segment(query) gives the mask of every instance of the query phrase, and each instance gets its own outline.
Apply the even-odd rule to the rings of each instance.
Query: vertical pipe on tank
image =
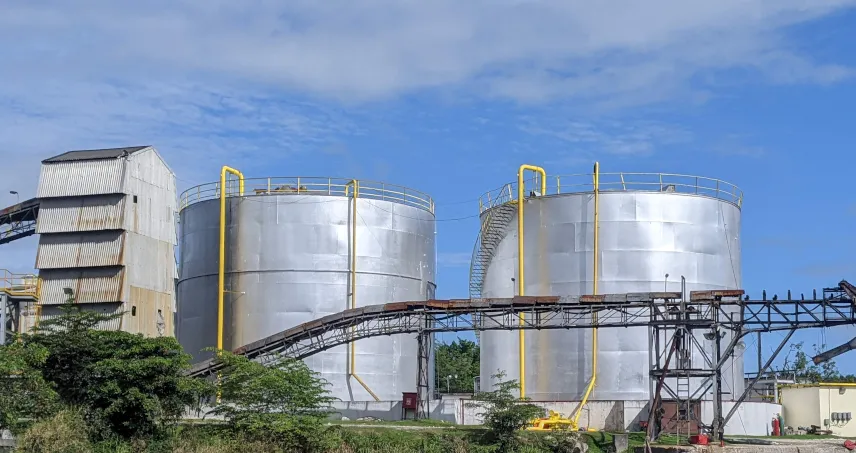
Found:
[[[356,306],[356,243],[357,221],[357,204],[359,189],[359,181],[353,180],[345,186],[346,196],[348,195],[348,186],[353,185],[352,208],[352,217],[351,222],[352,226],[351,237],[350,278],[350,308],[355,310]],[[349,363],[350,367],[349,374],[377,401],[381,400],[379,398],[355,372],[355,341],[350,341],[350,359]],[[355,330],[352,326],[352,335]]]
[[[598,295],[598,265],[599,243],[599,163],[595,161],[594,168],[593,179],[594,209],[593,256],[593,295]],[[586,404],[596,384],[597,376],[598,352],[598,329],[593,326],[592,333],[592,376],[583,398],[574,417],[573,426],[578,426],[579,419],[583,408]],[[597,315],[594,311],[592,314],[592,323],[596,326],[597,319]]]
[[[231,173],[239,178],[239,194],[243,197],[244,189],[244,177],[241,172],[233,168],[224,165],[221,170],[220,181],[220,203],[219,248],[218,291],[218,305],[217,350],[223,350],[224,315],[225,272],[225,247],[226,225],[226,184],[227,174]]]
[[[523,203],[525,193],[524,188],[524,171],[529,170],[536,172],[541,176],[541,195],[546,195],[546,173],[543,168],[525,164],[520,166],[518,173],[518,192],[517,196],[518,216],[518,295],[522,297],[525,293],[524,270],[524,225],[523,216],[524,212]],[[525,397],[525,331],[521,328],[524,324],[525,315],[521,312],[519,315],[519,349],[519,375],[520,397],[521,399]]]

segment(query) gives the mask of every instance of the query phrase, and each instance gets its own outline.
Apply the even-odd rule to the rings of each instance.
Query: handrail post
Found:
[[[546,192],[546,173],[543,168],[536,166],[523,164],[519,167],[518,176],[517,206],[518,216],[518,295],[521,296],[525,295],[524,243],[524,202],[525,192],[524,171],[529,170],[536,172],[542,176],[541,181],[541,193],[543,197]],[[520,397],[521,399],[525,398],[525,331],[521,328],[519,331],[519,375]],[[522,311],[519,315],[519,327],[525,325],[525,316]],[[508,186],[510,191],[511,185]]]
[[[223,350],[224,322],[224,304],[225,282],[225,251],[226,229],[226,202],[227,194],[225,189],[227,177],[227,174],[231,173],[239,178],[239,193],[242,197],[244,193],[244,176],[240,171],[224,165],[221,170],[220,181],[220,214],[219,237],[218,303],[217,350]]]

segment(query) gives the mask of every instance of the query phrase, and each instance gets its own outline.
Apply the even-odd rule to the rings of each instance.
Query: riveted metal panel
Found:
[[[82,231],[118,230],[124,228],[124,219],[126,196],[122,194],[112,194],[87,197],[61,198],[49,198],[41,201],[37,230],[39,234]]]
[[[122,231],[98,231],[94,232],[45,234],[40,237],[36,262],[36,269],[54,269],[82,267],[117,266],[123,264],[124,241],[125,237]]]
[[[235,348],[305,322],[349,308],[351,202],[346,197],[319,195],[283,195],[272,194],[230,198],[228,203],[226,311],[225,346]],[[426,209],[383,200],[361,199],[357,203],[356,288],[356,306],[422,299],[433,295],[435,277],[434,216]],[[181,211],[180,264],[177,335],[187,351],[195,355],[197,360],[207,356],[198,351],[216,344],[218,231],[218,200],[196,202]],[[402,392],[416,391],[417,373],[417,341],[415,335],[395,335],[361,340],[356,343],[356,373],[383,400],[399,400]],[[373,399],[356,381],[348,379],[349,346],[340,346],[307,358],[306,363],[330,382],[333,396],[345,400],[363,401]]]
[[[122,267],[108,267],[106,268],[62,269],[52,269],[39,271],[42,281],[40,303],[46,305],[66,303],[67,299],[63,288],[72,288],[77,303],[88,303],[119,302],[124,301],[124,294],[123,290],[125,273]]]
[[[682,274],[686,279],[688,290],[731,289],[741,287],[740,209],[733,203],[714,198],[676,193],[628,192],[601,193],[599,228],[600,233],[599,294],[658,291],[680,291]],[[593,195],[589,193],[572,193],[526,200],[525,209],[525,294],[530,296],[591,294],[593,278]],[[527,396],[537,400],[581,400],[591,375],[591,330],[545,330],[526,333],[526,368]],[[649,341],[647,328],[604,329],[599,332],[598,380],[592,397],[597,400],[647,400],[649,396]],[[517,265],[517,219],[515,215],[487,270],[482,291],[483,297],[512,297],[516,291]],[[491,375],[501,368],[512,379],[518,379],[518,332],[486,331],[481,334],[481,388],[491,388]],[[725,391],[738,396],[743,388],[743,356],[737,356],[724,369]],[[694,366],[702,366],[703,357],[693,356]],[[705,347],[712,351],[711,344],[702,338]]]
[[[37,197],[43,198],[122,193],[124,176],[123,172],[125,159],[115,159],[78,161],[68,161],[42,164]]]

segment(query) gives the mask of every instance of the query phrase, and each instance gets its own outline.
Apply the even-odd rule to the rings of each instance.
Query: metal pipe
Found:
[[[226,182],[227,174],[231,173],[239,178],[239,193],[243,197],[244,189],[244,176],[240,171],[224,165],[221,170],[220,181],[220,203],[219,248],[218,293],[218,319],[217,342],[217,349],[222,351],[223,347],[224,323],[224,304],[225,282],[225,248],[226,226]]]
[[[355,179],[345,185],[346,197],[349,193],[348,187],[353,186],[352,207],[352,217],[351,222],[352,226],[351,237],[350,278],[350,309],[356,309],[356,269],[357,209],[357,204],[359,193],[359,182]],[[355,372],[355,341],[350,341],[350,367],[349,374],[377,401],[381,400]],[[352,327],[352,334],[356,327]]]
[[[598,295],[598,265],[599,243],[599,163],[595,161],[593,174],[594,186],[594,223],[593,246],[593,295]],[[574,426],[579,426],[579,421],[582,411],[595,387],[597,379],[598,349],[598,330],[595,326],[592,330],[592,376],[582,400],[573,419]],[[592,321],[596,326],[597,318],[597,314],[592,312]]]
[[[518,192],[517,196],[518,216],[518,296],[525,296],[524,265],[524,209],[523,205],[525,193],[524,186],[524,171],[528,170],[533,171],[541,175],[541,195],[546,195],[546,173],[543,168],[536,166],[523,164],[519,167],[518,174]],[[519,329],[519,376],[520,398],[525,398],[525,330]],[[524,315],[521,311],[519,315],[519,325],[524,326]]]

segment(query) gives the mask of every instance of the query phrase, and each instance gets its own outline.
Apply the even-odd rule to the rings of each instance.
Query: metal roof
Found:
[[[103,149],[83,150],[69,151],[59,155],[43,160],[42,163],[51,163],[75,161],[94,160],[108,159],[117,158],[137,152],[145,149],[150,148],[150,144],[145,146],[138,146],[114,148]]]

